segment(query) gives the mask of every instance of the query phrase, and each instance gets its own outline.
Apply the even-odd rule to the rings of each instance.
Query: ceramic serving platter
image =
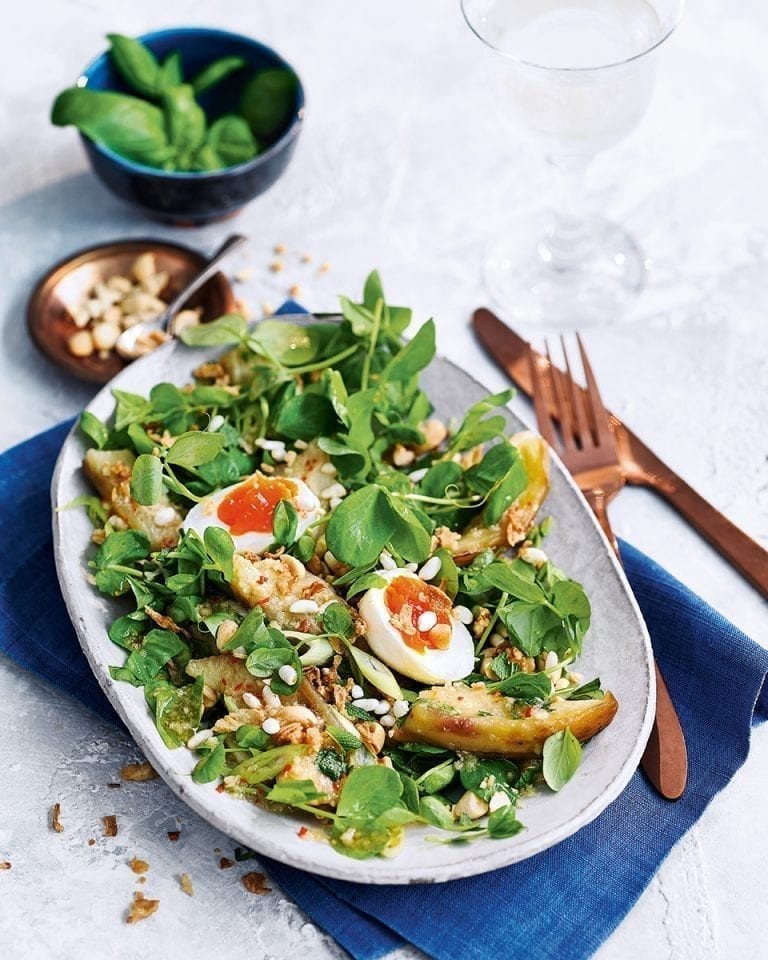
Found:
[[[544,547],[551,559],[584,585],[593,608],[593,620],[578,667],[587,680],[599,675],[604,687],[613,691],[621,705],[613,723],[584,749],[583,760],[572,781],[557,794],[544,788],[519,804],[519,818],[527,828],[514,838],[457,844],[427,842],[439,832],[434,827],[408,827],[406,841],[398,856],[391,859],[353,860],[336,853],[327,843],[297,837],[302,821],[290,815],[279,815],[215,790],[215,784],[198,785],[189,776],[197,758],[185,748],[170,751],[161,741],[144,701],[143,690],[110,679],[109,666],[122,663],[124,652],[109,641],[106,630],[119,611],[116,603],[99,594],[86,578],[91,528],[83,510],[72,509],[53,514],[55,558],[62,592],[80,644],[101,687],[147,757],[174,792],[207,821],[243,845],[272,858],[326,876],[367,883],[442,882],[488,871],[522,860],[555,845],[587,824],[621,793],[637,767],[652,725],[655,694],[650,643],[642,618],[622,572],[582,496],[558,460],[553,458],[551,492],[544,511],[555,519]],[[146,395],[155,383],[167,381],[180,385],[190,381],[191,371],[212,353],[173,343],[126,368],[96,396],[87,409],[102,419],[110,418],[114,405],[111,387]],[[488,392],[465,372],[445,360],[436,359],[424,376],[424,385],[441,417],[461,417],[468,406]],[[52,483],[53,507],[64,505],[80,494],[91,492],[81,470],[83,442],[73,430],[63,445]],[[526,427],[509,412],[511,431]]]

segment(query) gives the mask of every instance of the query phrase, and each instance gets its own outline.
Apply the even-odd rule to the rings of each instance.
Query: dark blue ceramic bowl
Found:
[[[265,191],[279,178],[294,152],[304,115],[304,91],[298,81],[295,108],[289,123],[276,141],[250,162],[212,172],[167,172],[129,160],[83,136],[82,140],[95,173],[112,192],[156,218],[179,225],[199,225],[233,215],[252,199]],[[177,49],[181,52],[185,75],[190,76],[220,57],[238,55],[247,61],[249,69],[237,72],[201,96],[200,102],[211,120],[236,108],[243,85],[255,70],[279,67],[293,69],[272,49],[247,37],[221,30],[205,28],[173,28],[145,34],[139,38],[161,59]],[[85,69],[78,83],[96,89],[130,92],[112,66],[108,52],[104,52]]]

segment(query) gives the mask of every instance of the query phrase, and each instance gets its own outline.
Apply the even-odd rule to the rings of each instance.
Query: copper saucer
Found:
[[[99,245],[82,250],[59,262],[44,275],[34,288],[27,305],[27,323],[30,334],[37,347],[51,360],[77,378],[98,383],[106,383],[130,362],[113,353],[103,360],[96,354],[83,358],[74,357],[67,348],[67,340],[77,329],[66,308],[77,305],[98,280],[115,274],[130,275],[132,263],[140,253],[151,252],[155,254],[158,270],[169,272],[169,281],[162,298],[169,301],[205,263],[206,257],[197,251],[175,243],[153,239],[135,239]],[[207,322],[223,314],[237,310],[235,296],[225,275],[219,271],[189,301],[189,306],[203,308],[202,321]]]

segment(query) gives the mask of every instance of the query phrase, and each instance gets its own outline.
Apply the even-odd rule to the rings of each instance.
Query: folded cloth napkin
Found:
[[[648,624],[655,650],[683,723],[689,754],[689,783],[683,798],[673,804],[661,799],[638,771],[623,794],[588,826],[557,846],[522,863],[466,880],[417,887],[369,886],[320,878],[269,860],[264,867],[298,904],[358,960],[374,960],[408,941],[438,960],[488,960],[513,956],[577,960],[591,956],[632,907],[676,841],[686,832],[747,758],[751,726],[768,718],[768,694],[762,687],[768,668],[768,654],[653,562],[628,545],[622,546],[627,573]],[[91,674],[73,632],[57,584],[52,551],[49,488],[55,458],[71,424],[67,422],[15,447],[0,457],[0,631],[0,651],[112,721],[119,722]],[[717,710],[715,692],[722,692]]]

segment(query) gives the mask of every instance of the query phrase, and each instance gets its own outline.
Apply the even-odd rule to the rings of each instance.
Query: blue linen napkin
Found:
[[[762,687],[768,668],[768,654],[648,558],[624,543],[622,548],[628,576],[647,621],[655,650],[681,718],[688,746],[690,766],[688,789],[675,804],[661,800],[638,771],[623,794],[592,823],[556,847],[522,863],[477,877],[433,886],[368,886],[317,877],[266,859],[265,868],[314,921],[330,933],[357,960],[376,960],[407,940],[437,960],[494,960],[510,956],[578,960],[591,956],[632,907],[674,844],[689,828],[747,758],[751,726],[768,719],[768,691]],[[0,627],[0,651],[113,722],[119,722],[94,679],[74,635],[57,584],[52,551],[49,487],[55,459],[71,423],[62,424],[0,455]]]

